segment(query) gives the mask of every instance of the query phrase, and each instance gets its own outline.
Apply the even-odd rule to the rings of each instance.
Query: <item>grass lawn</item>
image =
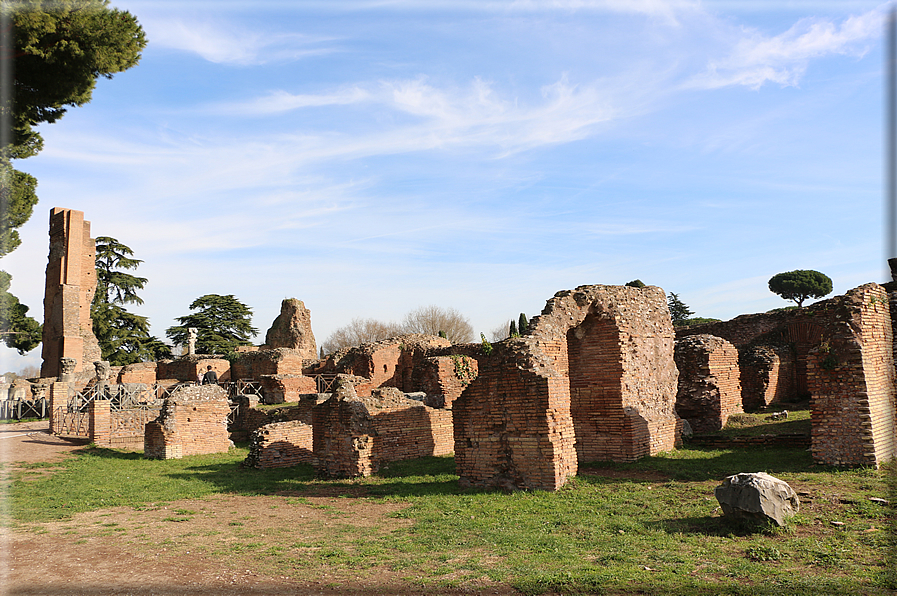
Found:
[[[247,557],[267,572],[317,573],[323,570],[386,568],[425,586],[461,586],[481,578],[513,586],[525,593],[563,592],[707,594],[881,594],[897,586],[893,572],[895,542],[892,509],[868,500],[872,497],[895,499],[894,482],[888,495],[888,470],[840,470],[815,466],[806,451],[792,448],[684,449],[628,464],[583,465],[578,476],[559,492],[502,492],[459,489],[451,456],[394,463],[375,477],[340,481],[318,479],[310,466],[263,471],[239,467],[248,450],[239,447],[225,454],[189,457],[181,460],[146,460],[139,454],[90,447],[62,463],[29,466],[12,473],[5,488],[10,497],[5,521],[20,531],[40,531],[41,521],[70,519],[75,513],[123,507],[139,510],[187,499],[203,499],[222,494],[279,496],[287,508],[320,494],[402,505],[394,515],[403,522],[351,536],[341,524],[318,528],[313,541],[298,546],[292,532],[267,536]],[[748,528],[722,518],[712,491],[727,474],[763,470],[788,482],[801,495],[802,509],[787,528]]]

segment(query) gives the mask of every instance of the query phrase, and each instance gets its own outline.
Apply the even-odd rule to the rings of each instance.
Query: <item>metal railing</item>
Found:
[[[48,415],[48,401],[44,398],[30,400],[24,399],[0,400],[0,420],[21,420],[27,418],[46,418]]]

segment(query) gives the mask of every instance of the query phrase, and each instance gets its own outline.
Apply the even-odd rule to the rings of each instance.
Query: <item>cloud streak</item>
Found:
[[[291,61],[336,51],[331,47],[317,47],[321,43],[332,39],[293,33],[266,32],[248,29],[232,23],[217,23],[209,19],[182,17],[161,19],[150,16],[141,20],[153,45],[195,54],[212,63],[244,66]]]
[[[757,90],[767,82],[784,86],[797,86],[811,60],[834,55],[840,55],[861,57],[867,52],[869,42],[881,34],[886,4],[858,16],[851,16],[838,25],[834,22],[817,18],[803,18],[782,34],[770,37],[754,29],[744,28],[732,38],[737,39],[726,58],[709,61],[704,71],[691,78],[685,88],[712,89],[738,85]]]

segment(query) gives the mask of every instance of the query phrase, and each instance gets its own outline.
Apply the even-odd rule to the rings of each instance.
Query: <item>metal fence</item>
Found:
[[[20,420],[30,418],[44,418],[48,417],[48,401],[44,398],[27,400],[26,399],[0,400],[0,420]]]

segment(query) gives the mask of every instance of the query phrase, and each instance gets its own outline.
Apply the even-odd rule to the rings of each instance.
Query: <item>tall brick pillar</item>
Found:
[[[59,377],[59,358],[74,358],[77,362],[75,374],[90,370],[92,362],[101,360],[100,348],[92,330],[90,307],[96,288],[95,253],[95,241],[90,236],[90,223],[84,220],[84,212],[54,207],[50,213],[50,246],[46,276],[41,377]]]
[[[89,410],[89,433],[92,442],[98,446],[105,447],[111,446],[111,415],[110,400],[105,400],[95,399],[90,403]]]

